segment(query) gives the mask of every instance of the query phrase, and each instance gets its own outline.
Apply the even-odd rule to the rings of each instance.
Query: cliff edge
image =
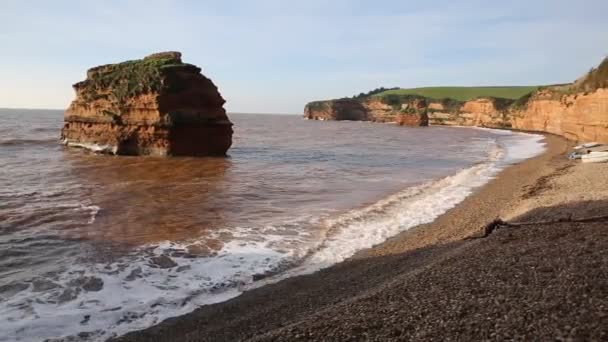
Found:
[[[571,84],[549,87],[540,90],[523,99],[521,108],[511,111],[513,127],[518,129],[547,132],[563,136],[570,140],[577,141],[595,141],[608,143],[608,57],[600,65]]]
[[[225,155],[232,142],[232,126],[223,107],[225,101],[212,81],[200,73],[201,69],[195,65],[183,63],[179,52],[164,52],[151,55],[139,60],[99,66],[88,70],[86,80],[73,85],[77,97],[65,112],[64,123],[61,136],[64,143],[69,146],[85,147],[95,151],[120,155],[143,155],[174,156],[187,155],[196,156]]]
[[[464,101],[447,98],[438,99],[416,95],[394,94],[376,94],[338,100],[319,101],[308,104],[305,109],[304,117],[308,119],[337,120],[360,120],[380,122],[392,122],[414,126],[438,125],[471,126],[553,133],[574,141],[595,141],[608,143],[608,57],[597,67],[573,83],[542,87],[517,99],[494,97],[478,97]],[[356,107],[356,113],[350,109]]]
[[[420,96],[390,96],[386,97],[369,97],[362,99],[354,99],[348,98],[333,100],[311,102],[306,105],[304,111],[304,117],[308,119],[317,120],[344,120],[361,121],[384,122],[394,122],[400,125],[411,126],[427,126],[429,122],[426,99]]]

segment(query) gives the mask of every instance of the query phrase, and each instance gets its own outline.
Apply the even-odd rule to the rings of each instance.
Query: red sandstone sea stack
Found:
[[[225,101],[212,81],[200,73],[201,69],[195,65],[183,63],[179,52],[165,52],[151,55],[140,60],[100,66],[88,70],[86,80],[75,84],[76,98],[65,112],[65,124],[62,130],[62,140],[66,145],[89,148],[95,151],[120,155],[195,156],[224,156],[232,143],[232,126],[223,107]]]

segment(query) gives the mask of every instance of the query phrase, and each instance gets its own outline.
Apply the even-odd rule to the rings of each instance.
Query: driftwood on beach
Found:
[[[578,223],[587,222],[599,222],[608,221],[608,215],[599,215],[601,216],[596,216],[584,218],[577,218],[575,219],[570,216],[565,218],[560,218],[553,220],[534,221],[528,222],[511,222],[505,221],[500,218],[498,218],[488,224],[484,227],[482,236],[477,236],[465,238],[465,240],[484,238],[488,237],[491,234],[496,230],[505,227],[513,228],[538,225],[557,224],[555,223],[574,222]]]

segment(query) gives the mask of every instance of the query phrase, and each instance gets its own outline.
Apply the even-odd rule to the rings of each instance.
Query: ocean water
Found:
[[[313,272],[336,263],[415,225],[430,222],[465,198],[508,165],[539,154],[543,149],[542,136],[482,129],[446,127],[410,128],[361,122],[324,122],[303,120],[299,116],[238,114],[229,115],[235,124],[234,143],[228,158],[170,158],[105,156],[62,146],[58,140],[62,123],[62,111],[0,109],[0,332],[0,341],[81,340],[100,340],[153,325],[167,318],[190,312],[201,305],[224,301],[250,289],[284,277]]]

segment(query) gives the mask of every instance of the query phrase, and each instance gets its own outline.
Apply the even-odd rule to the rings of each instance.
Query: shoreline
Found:
[[[483,234],[483,227],[498,217],[505,218],[511,218],[511,211],[515,210],[518,204],[514,199],[521,197],[526,187],[531,187],[539,179],[550,174],[565,162],[566,153],[573,143],[560,136],[544,133],[517,131],[523,133],[544,135],[545,151],[538,155],[507,167],[499,172],[494,179],[483,185],[453,208],[436,218],[433,222],[416,226],[405,231],[370,249],[361,251],[353,257],[359,258],[396,253],[401,253],[432,245],[458,241],[479,234]]]
[[[309,339],[312,335],[294,335],[301,325],[324,325],[312,317],[332,312],[345,321],[350,317],[344,306],[381,293],[390,292],[397,278],[418,279],[428,268],[441,261],[465,252],[489,239],[464,239],[483,236],[485,226],[496,218],[512,219],[526,199],[538,199],[538,195],[543,192],[543,183],[564,173],[565,167],[569,165],[565,155],[572,143],[561,137],[545,134],[546,149],[542,154],[505,168],[490,182],[479,188],[462,202],[430,223],[411,228],[370,249],[360,251],[347,260],[312,274],[297,276],[247,291],[239,296],[225,302],[201,307],[189,314],[169,319],[145,330],[131,332],[113,341],[166,341],[179,340],[186,341],[264,339]],[[364,331],[350,331],[347,335],[362,338]],[[333,324],[331,329],[341,332],[345,329],[343,324]],[[316,327],[307,332],[314,335]]]

